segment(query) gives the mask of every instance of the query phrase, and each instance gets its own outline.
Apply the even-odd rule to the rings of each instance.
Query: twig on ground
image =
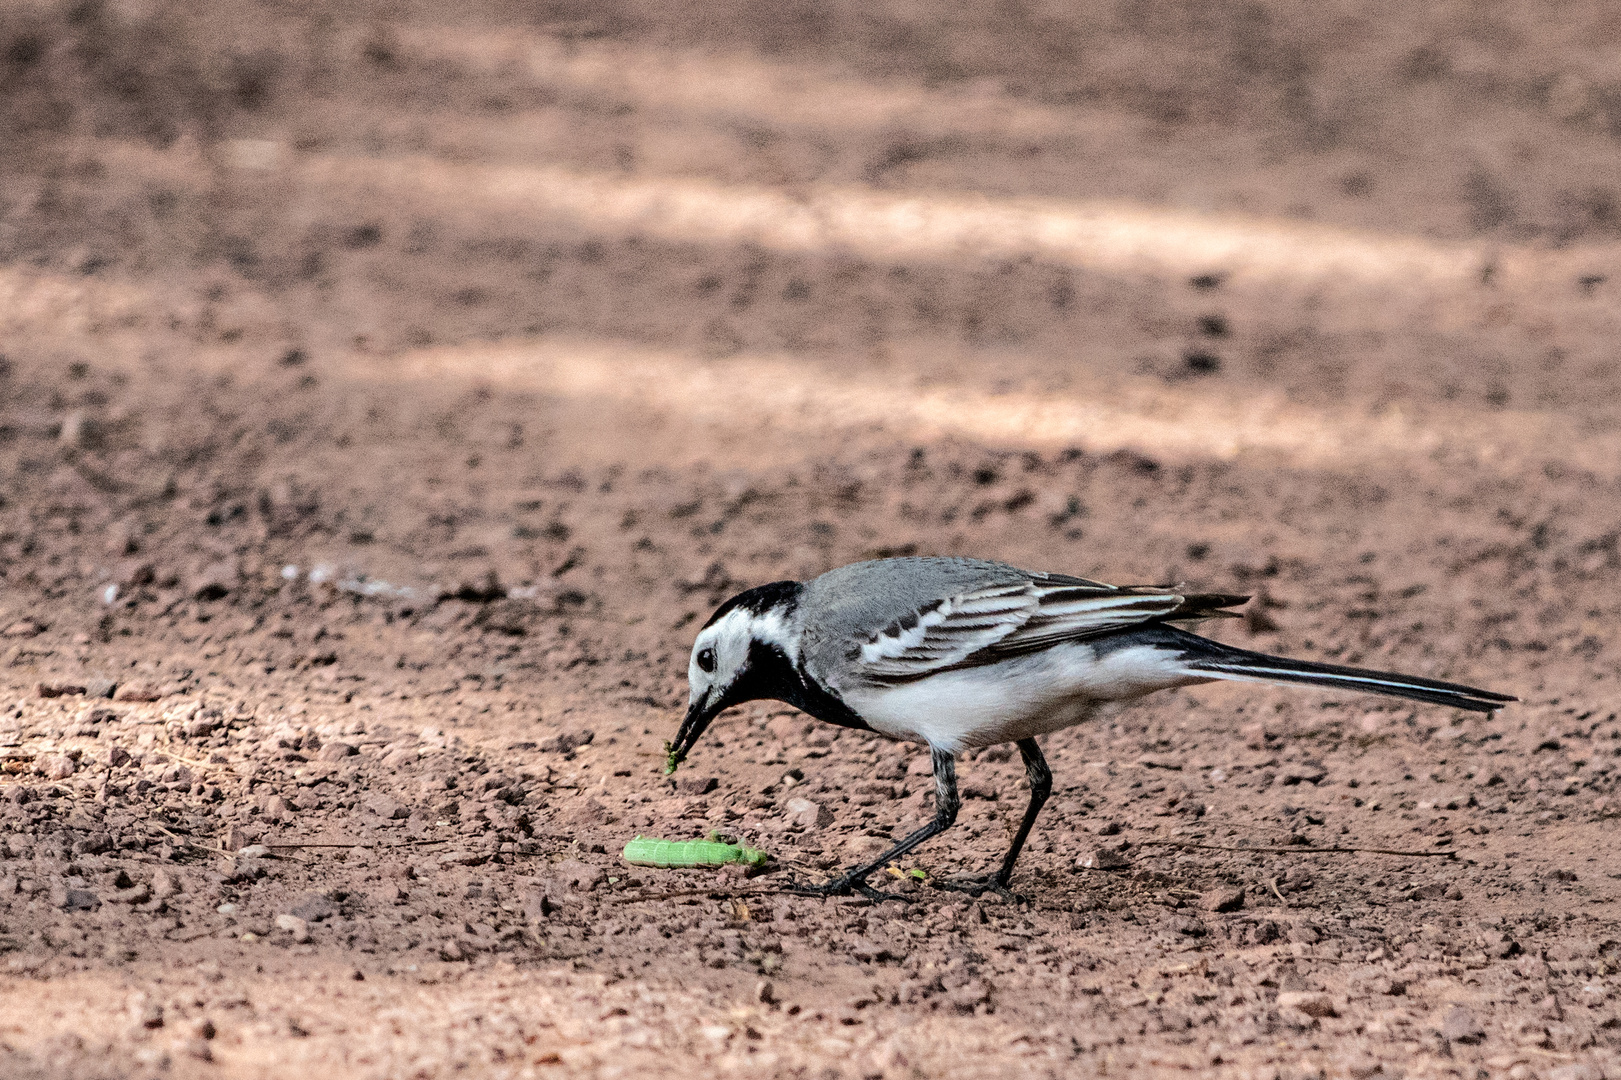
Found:
[[[1288,908],[1289,904],[1281,892],[1278,886],[1278,882],[1276,878],[1271,878],[1268,882],[1269,887],[1284,908]]]
[[[1232,846],[1214,845],[1177,841],[1144,840],[1138,842],[1140,846],[1161,846],[1210,851],[1242,853],[1317,854],[1370,853],[1406,857],[1435,857],[1456,858],[1456,853],[1451,851],[1419,851],[1362,847],[1261,846]]]

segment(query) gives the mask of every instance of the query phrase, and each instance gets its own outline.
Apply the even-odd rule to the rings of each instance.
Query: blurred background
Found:
[[[176,471],[164,431],[203,419],[163,403],[194,398],[199,372],[254,387],[268,435],[243,485],[316,483],[298,460],[333,441],[412,442],[415,429],[353,423],[369,390],[444,435],[450,419],[416,416],[430,399],[454,413],[460,392],[532,394],[552,404],[550,460],[703,461],[721,467],[818,455],[855,429],[903,440],[954,436],[1046,452],[1066,448],[1352,467],[1372,454],[1533,459],[1552,450],[1584,467],[1613,468],[1621,372],[1614,356],[1621,224],[1621,21],[1612,4],[1502,5],[1112,3],[1063,5],[496,3],[310,5],[10,2],[0,14],[0,308],[17,406],[46,380],[44,411],[19,423],[54,431],[77,405],[71,436],[137,470]],[[467,417],[499,446],[525,438],[523,417]],[[355,472],[374,491],[406,482],[370,472],[400,460],[387,452]],[[91,373],[143,381],[118,393],[71,385]],[[355,535],[390,536],[379,505]]]

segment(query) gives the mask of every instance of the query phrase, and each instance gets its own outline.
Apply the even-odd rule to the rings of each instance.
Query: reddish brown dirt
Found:
[[[1621,536],[1621,76],[1613,5],[1121,5],[923,9],[892,5],[474,3],[455,5],[10,4],[0,20],[0,1073],[9,1077],[728,1075],[851,1077],[1102,1075],[1621,1077],[1618,625]],[[1261,649],[1461,679],[1522,697],[1493,719],[1360,697],[1224,685],[1162,695],[1109,723],[1049,739],[1057,791],[1019,868],[1016,905],[910,885],[910,906],[777,895],[876,849],[931,810],[920,754],[760,703],[723,717],[673,784],[658,768],[684,698],[685,651],[708,609],[739,588],[886,552],[965,553],[1123,582],[1179,581],[1258,597],[1225,637]],[[1019,763],[1002,748],[969,755],[962,823],[907,864],[939,877],[991,864],[1024,803]],[[632,835],[699,836],[714,828],[772,852],[771,874],[629,869],[616,854]],[[1227,851],[1303,846],[1398,849],[1412,855]]]

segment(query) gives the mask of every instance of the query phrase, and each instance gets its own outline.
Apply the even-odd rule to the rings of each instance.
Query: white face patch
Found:
[[[774,608],[758,614],[743,608],[735,608],[699,634],[695,641],[689,662],[689,706],[707,695],[713,700],[731,686],[747,664],[751,642],[756,640],[775,646],[785,654],[791,663],[797,663],[797,648],[781,609]]]

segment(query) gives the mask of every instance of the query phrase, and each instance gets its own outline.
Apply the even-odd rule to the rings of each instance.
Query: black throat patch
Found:
[[[727,707],[751,700],[766,699],[782,701],[822,721],[844,727],[871,731],[869,725],[837,696],[824,689],[791,662],[779,647],[756,639],[750,642],[748,660],[741,675],[727,690],[724,700]]]

